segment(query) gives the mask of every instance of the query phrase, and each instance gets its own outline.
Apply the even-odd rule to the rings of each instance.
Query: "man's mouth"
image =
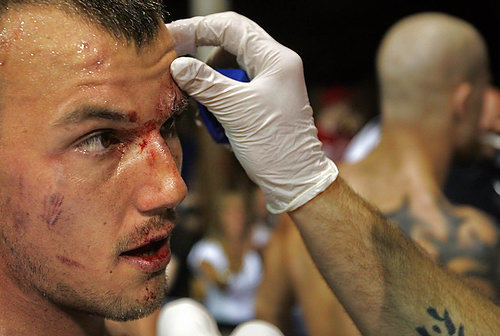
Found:
[[[163,238],[165,239],[158,240],[139,247],[135,249],[127,251],[121,254],[121,255],[125,256],[138,257],[144,258],[151,257],[158,253],[158,252],[162,246],[163,246],[168,242],[168,238]]]
[[[160,239],[148,242],[136,248],[124,252],[120,254],[120,259],[127,263],[144,271],[149,272],[156,272],[166,267],[170,260],[170,250],[169,241],[170,237],[164,237]]]

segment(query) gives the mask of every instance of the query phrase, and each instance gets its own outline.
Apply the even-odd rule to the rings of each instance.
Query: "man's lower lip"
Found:
[[[168,242],[159,248],[156,253],[150,256],[140,257],[138,256],[120,255],[120,259],[129,264],[142,270],[146,272],[151,273],[159,271],[167,266],[170,261],[171,255],[170,247]]]

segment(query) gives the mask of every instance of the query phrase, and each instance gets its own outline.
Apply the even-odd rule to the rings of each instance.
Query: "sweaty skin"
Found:
[[[155,41],[139,50],[133,44],[117,40],[101,28],[75,16],[70,16],[52,6],[22,6],[9,9],[1,18],[3,28],[0,43],[0,186],[0,208],[3,220],[0,226],[0,335],[74,335],[103,334],[103,316],[118,319],[143,316],[159,307],[164,295],[165,282],[164,269],[169,257],[168,245],[154,263],[132,262],[120,253],[160,239],[167,239],[173,227],[174,211],[186,194],[186,187],[180,175],[182,153],[173,122],[183,105],[183,95],[170,78],[169,67],[176,55],[168,32],[163,24]]]

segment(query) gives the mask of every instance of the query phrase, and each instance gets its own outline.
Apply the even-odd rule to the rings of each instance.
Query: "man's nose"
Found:
[[[150,134],[140,145],[138,156],[138,165],[137,177],[140,182],[135,194],[135,202],[138,210],[145,213],[150,212],[161,211],[167,208],[175,208],[185,197],[187,193],[187,187],[180,174],[180,168],[182,157],[182,152],[178,140],[173,141],[168,145],[162,137],[158,134]]]

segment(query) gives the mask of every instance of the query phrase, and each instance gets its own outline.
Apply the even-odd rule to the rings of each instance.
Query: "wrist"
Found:
[[[317,161],[286,179],[281,179],[282,183],[278,184],[274,182],[262,187],[265,196],[268,203],[267,208],[271,213],[276,214],[293,211],[307,203],[328,188],[338,177],[338,170],[335,164],[330,160],[325,157],[320,161]]]

